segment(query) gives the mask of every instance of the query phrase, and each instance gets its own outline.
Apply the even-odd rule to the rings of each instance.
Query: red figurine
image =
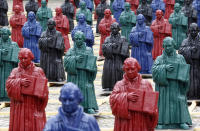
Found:
[[[139,5],[139,0],[126,0],[126,2],[128,2],[131,6],[131,10],[134,11],[135,14],[137,14],[137,9]]]
[[[70,44],[68,36],[69,32],[69,22],[66,16],[64,14],[63,16],[62,9],[63,8],[58,7],[54,10],[56,11],[56,16],[53,18],[56,23],[56,30],[61,32],[64,39],[65,47],[65,52],[67,52],[70,47]]]
[[[169,19],[169,18],[171,14],[171,12],[172,14],[174,10],[175,0],[163,0],[163,1],[165,4],[165,13],[164,17],[165,19]]]
[[[41,6],[41,0],[38,0],[38,4],[40,8]],[[48,3],[48,0],[45,1]]]
[[[153,92],[153,89],[150,83],[146,80],[142,79],[142,76],[137,72],[139,72],[141,68],[138,62],[135,58],[127,58],[124,62],[123,71],[124,69],[125,73],[122,80],[117,82],[115,85],[113,90],[110,96],[110,105],[112,110],[112,114],[115,116],[115,120],[114,131],[153,131],[157,124],[158,116],[157,102],[158,100],[158,92]]]
[[[6,82],[6,87],[8,95],[11,100],[10,111],[10,116],[9,131],[40,131],[44,128],[46,121],[45,108],[47,104],[48,100],[48,93],[47,80],[43,71],[40,67],[35,67],[34,63],[31,61],[34,59],[34,55],[32,54],[31,50],[26,48],[22,48],[19,53],[18,57],[20,61],[18,67],[13,69],[11,73]]]
[[[17,5],[21,6],[20,7],[20,11],[23,12],[24,12],[23,1],[24,0],[13,0],[13,10],[14,12],[14,7]]]
[[[104,18],[100,21],[99,25],[98,29],[99,27],[99,31],[101,35],[100,46],[99,52],[99,56],[98,60],[102,60],[104,59],[102,49],[102,43],[103,45],[105,38],[106,40],[106,37],[110,36],[110,32],[111,32],[110,28],[112,23],[116,22],[115,18],[112,18],[111,14],[112,14],[110,9],[106,9],[104,12]]]
[[[155,60],[157,56],[160,56],[162,54],[163,48],[162,46],[163,40],[165,37],[173,35],[172,34],[171,28],[172,30],[172,28],[167,19],[164,19],[163,14],[164,13],[160,10],[157,10],[156,13],[156,19],[152,22],[151,27],[150,27],[153,33],[154,40],[154,44],[152,52],[153,60]]]
[[[21,12],[20,7],[19,5],[15,5],[14,8],[14,14],[15,15],[11,16],[10,21],[10,25],[12,28],[12,34],[11,36],[12,40],[16,42],[20,48],[23,48],[24,39],[22,35],[22,31],[21,31],[23,26],[26,21],[26,16]]]

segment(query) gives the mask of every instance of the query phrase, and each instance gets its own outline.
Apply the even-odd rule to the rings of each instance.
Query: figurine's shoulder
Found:
[[[153,91],[152,85],[151,84],[148,80],[142,79],[140,85],[141,83],[141,87],[144,88],[146,89],[144,90]]]
[[[185,39],[184,39],[181,45],[182,46],[187,46],[188,44],[188,38],[187,38]]]
[[[86,51],[90,53],[90,56],[93,51],[92,48],[88,47],[86,47]]]

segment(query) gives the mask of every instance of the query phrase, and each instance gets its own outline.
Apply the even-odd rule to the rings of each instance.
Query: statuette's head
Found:
[[[83,32],[79,31],[78,30],[75,34],[75,41],[76,45],[78,48],[82,46],[83,43],[84,45],[85,37],[85,36]]]
[[[159,21],[163,16],[163,14],[162,10],[156,10],[156,17]]]
[[[27,68],[31,63],[31,62],[34,58],[34,56],[30,49],[26,48],[21,48],[18,55],[19,61],[20,59],[20,64],[21,64],[23,68]]]
[[[56,23],[52,18],[48,20],[47,25],[49,30],[53,30],[55,28],[56,24]]]
[[[111,28],[111,34],[115,35],[119,34],[120,28],[119,24],[116,22],[115,22],[111,25],[110,30]]]
[[[74,84],[70,82],[66,84],[61,88],[59,99],[59,100],[62,104],[62,108],[65,113],[70,114],[76,111],[77,111],[79,105],[83,100],[83,96],[79,88]]]
[[[10,28],[4,27],[1,29],[1,37],[3,41],[7,41],[8,40],[10,35],[11,35],[11,33],[9,29]]]
[[[129,79],[133,79],[137,77],[138,75],[138,73],[141,69],[141,67],[138,62],[135,58],[129,57],[131,58],[127,58],[124,62],[123,69],[126,75]]]
[[[105,18],[109,18],[111,15],[112,14],[110,9],[105,9],[104,13],[105,17]]]

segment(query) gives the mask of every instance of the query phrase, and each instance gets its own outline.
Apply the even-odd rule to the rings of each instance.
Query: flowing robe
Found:
[[[153,40],[153,33],[150,28],[145,25],[145,23],[141,26],[140,26],[137,24],[135,28],[134,26],[130,34],[130,42],[132,45],[132,47],[131,56],[137,59],[137,60],[141,66],[141,68],[140,73],[145,74],[150,74],[153,62],[152,56]],[[141,35],[142,32],[142,37]]]
[[[149,26],[151,25],[152,17],[152,9],[149,4],[144,4],[140,3],[142,4],[138,6],[140,7],[137,8],[137,15],[142,14],[144,15],[142,16],[144,16],[146,21],[146,25]]]
[[[137,80],[132,83],[129,81],[128,80],[124,74],[124,76],[123,80],[117,82],[110,96],[110,104],[112,111],[112,113],[115,117],[114,131],[154,131],[155,126],[156,128],[158,114],[157,113],[157,112],[150,114],[142,112],[133,111],[128,109],[128,105],[129,101],[127,97],[129,92],[130,94],[131,92],[131,88],[134,88],[149,92],[152,91],[153,91],[151,84],[147,81],[142,79],[141,75],[138,74],[137,79]]]
[[[52,19],[54,19],[56,23],[56,30],[61,32],[64,39],[65,47],[65,52],[67,52],[70,47],[70,44],[68,36],[69,32],[69,22],[66,16],[62,15],[58,16],[56,16]]]
[[[130,10],[128,11],[123,11],[120,16],[119,19],[121,27],[121,35],[124,36],[125,36],[125,37],[129,42],[129,37],[131,30],[136,24],[136,16],[134,12]]]
[[[110,31],[111,33],[110,28],[111,24],[115,22],[116,22],[115,18],[112,18],[111,15],[109,19],[107,19],[104,17],[105,18],[101,20],[98,27],[99,29],[100,35],[101,33],[100,45],[99,52],[99,56],[103,56],[102,47],[103,44],[106,38],[106,37],[110,36]]]
[[[9,131],[40,131],[43,129],[46,122],[45,108],[47,104],[48,100],[48,89],[47,85],[44,87],[40,87],[43,88],[44,92],[43,96],[39,96],[35,93],[31,95],[26,95],[21,92],[23,87],[19,85],[21,81],[21,76],[25,74],[30,76],[42,78],[46,78],[44,73],[41,68],[37,67],[32,63],[31,63],[28,68],[24,69],[23,70],[22,65],[19,64],[18,68],[13,69],[6,83],[6,86],[8,94],[11,100],[10,111],[10,118]]]
[[[92,48],[92,47],[94,44],[94,36],[93,31],[90,25],[86,24],[86,21],[85,23],[81,24],[83,25],[79,24],[72,30],[71,35],[73,42],[75,38],[74,39],[75,33],[78,31],[82,31],[85,35],[85,39],[86,37],[85,42],[87,46]]]
[[[22,34],[24,38],[24,43],[23,48],[29,48],[32,52],[34,55],[34,59],[33,61],[37,63],[41,62],[40,61],[40,51],[38,47],[38,40],[40,37],[42,32],[42,28],[38,22],[35,21],[31,22],[29,21],[25,23],[22,29]]]
[[[41,51],[40,67],[43,69],[45,74],[49,81],[63,81],[66,79],[64,70],[62,57],[64,54],[65,47],[64,42],[64,38],[63,40],[62,34],[54,29],[51,32],[48,28],[47,30],[43,32],[40,39],[39,40],[38,45],[39,43],[39,48]]]
[[[98,110],[98,107],[95,94],[94,85],[94,81],[96,77],[97,70],[96,63],[95,63],[94,67],[92,67],[89,69],[84,68],[80,68],[78,67],[78,63],[75,58],[79,55],[86,56],[92,56],[94,57],[92,49],[88,47],[86,47],[85,42],[79,49],[74,43],[74,47],[69,49],[69,50],[65,56],[64,59],[64,64],[65,70],[67,73],[67,82],[71,82],[77,85],[80,89],[84,97],[84,99],[82,103],[81,104],[84,108],[85,109],[91,109]],[[90,62],[88,58],[86,63]],[[84,60],[86,61],[85,57]]]
[[[1,0],[0,3],[0,26],[8,26],[9,25],[8,20],[7,11],[8,13],[8,5],[7,0]]]
[[[26,16],[22,13],[18,14],[13,14],[15,15],[11,16],[10,21],[10,25],[12,28],[12,34],[11,36],[12,40],[16,42],[20,48],[23,48],[24,40],[23,36],[22,35],[22,28],[24,24],[26,21]]]
[[[69,21],[70,28],[69,31],[71,32],[74,28],[74,23],[73,19],[75,14],[74,12],[75,10],[73,4],[69,2],[65,2],[65,3],[61,5],[63,15],[65,15]]]
[[[163,125],[169,125],[167,126],[184,123],[191,124],[192,124],[187,105],[187,99],[186,94],[188,90],[188,81],[181,81],[177,79],[177,80],[167,78],[167,75],[166,64],[173,63],[182,64],[186,64],[184,57],[182,55],[176,54],[175,49],[174,52],[172,56],[167,56],[165,52],[160,56],[157,57],[152,68],[152,73],[153,79],[155,83],[155,88],[159,93],[158,107],[159,115],[158,124]],[[176,70],[172,70],[176,72],[178,71]]]
[[[99,24],[104,17],[104,13],[105,9],[109,9],[109,5],[105,2],[106,3],[100,3],[97,7],[95,11],[96,11],[97,19],[96,29],[96,33],[99,33],[99,28],[98,30]]]
[[[155,60],[157,56],[161,55],[163,50],[162,46],[163,42],[163,39],[168,36],[171,36],[171,26],[167,20],[163,18],[160,19],[162,20],[159,20],[157,19],[152,22],[151,27],[150,27],[153,33],[154,39],[154,44],[152,52],[153,60]]]
[[[179,49],[180,46],[182,42],[186,37],[187,30],[188,24],[188,18],[184,16],[184,14],[182,12],[176,13],[175,12],[171,14],[169,20],[169,22],[172,26],[172,36],[176,44],[175,47],[175,49]]]
[[[25,9],[27,13],[27,15],[28,17],[28,13],[31,11],[32,11],[36,14],[39,7],[37,2],[34,1],[36,0],[30,0],[32,1],[28,1],[25,6]]]
[[[47,27],[48,18],[49,19],[53,17],[52,12],[53,11],[49,8],[46,7],[42,8],[44,7],[40,7],[37,12],[36,15],[37,20],[40,24],[42,27],[42,31],[46,31]]]
[[[9,99],[7,95],[6,88],[6,81],[11,72],[13,68],[17,67],[18,59],[19,58],[15,58],[14,61],[6,58],[6,56],[8,56],[12,54],[12,52],[5,53],[7,52],[4,51],[9,49],[9,48],[13,49],[14,48],[19,48],[17,44],[17,43],[11,41],[10,37],[7,42],[3,42],[0,38],[0,101],[6,101],[4,100],[8,101]]]
[[[173,14],[174,8],[175,0],[163,0],[165,4],[165,13],[164,17],[165,19],[169,19],[169,18],[171,14],[172,12]]]
[[[73,114],[73,118],[71,117],[67,117],[67,116],[64,111],[63,111],[61,107],[58,109],[58,113],[57,115],[53,117],[48,120],[45,126],[44,131],[69,131],[67,130],[74,131],[100,131],[98,124],[93,116],[87,114],[83,112],[83,111],[82,107],[79,106],[78,110]]]
[[[193,8],[196,9],[197,13],[197,22],[199,29],[200,27],[200,2],[198,0],[194,0],[192,4]]]
[[[128,2],[130,4],[132,12],[133,10],[135,14],[136,14],[137,9],[139,5],[139,0],[126,0],[126,2]]]
[[[153,10],[152,16],[153,14],[152,21],[156,19],[156,10],[162,10],[163,14],[165,14],[165,2],[164,4],[163,0],[153,0],[151,4],[152,12]]]
[[[83,13],[85,15],[86,21],[88,25],[92,25],[92,14],[90,10],[86,8],[83,10],[81,8],[77,10],[79,11],[76,12],[76,19],[78,23],[78,18],[79,14]]]
[[[23,12],[24,12],[23,1],[24,0],[13,0],[13,7],[15,7],[17,5],[21,6],[20,7],[20,11]],[[12,8],[12,9],[14,13],[14,8]]]
[[[183,41],[181,47],[179,49],[179,53],[183,55],[188,65],[189,63],[190,65],[190,85],[188,95],[187,95],[189,100],[190,99],[195,100],[200,99],[200,86],[199,88],[200,82],[200,40],[199,42],[200,37],[199,35],[194,39],[193,40],[189,34],[189,37]]]
[[[119,24],[119,18],[121,14],[124,10],[124,0],[114,0],[112,4],[113,14],[114,17]]]
[[[188,17],[188,29],[190,25],[192,23],[197,23],[197,12],[194,8],[193,6],[192,8],[192,4],[188,5],[184,4],[186,5],[182,7],[181,12],[183,12],[186,17]]]
[[[128,43],[125,37],[124,37],[119,34],[118,34],[115,36],[111,34],[110,36],[106,38],[104,43],[102,47],[103,55],[105,58],[104,67],[103,65],[102,83],[102,88],[104,89],[109,88],[107,89],[112,90],[116,82],[122,79],[123,77],[123,72],[122,67],[125,59],[129,57],[129,50]],[[114,45],[115,44],[117,45]]]

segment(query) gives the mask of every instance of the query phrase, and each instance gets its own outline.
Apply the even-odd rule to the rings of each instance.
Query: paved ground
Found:
[[[96,117],[102,131],[112,131],[113,129],[114,121],[114,117],[111,112],[109,104],[109,96],[105,96],[101,95],[107,93],[103,91],[102,90],[101,84],[101,80],[103,65],[103,61],[101,62],[97,62],[98,67],[98,71],[97,76],[95,82],[94,81],[96,95],[99,107],[99,113]],[[55,86],[49,87],[49,100],[48,104],[46,108],[47,119],[48,119],[54,115],[56,115],[58,107],[61,105],[58,100],[59,92],[61,88],[61,86],[57,85],[53,85]],[[6,108],[0,109],[0,131],[6,130],[5,131],[9,130],[8,129],[9,121],[9,112],[10,108],[8,107]],[[191,113],[192,119],[194,125],[195,126],[190,129],[192,130],[198,130],[197,127],[200,127],[200,107],[198,107],[194,105],[189,108]],[[49,0],[49,7],[51,7],[53,11],[56,7],[60,6],[63,1],[64,3],[64,0],[59,0],[55,1],[53,0]],[[99,46],[100,41],[100,37],[96,36],[95,38],[94,53],[97,57],[98,56]],[[12,1],[8,0],[9,6],[9,17],[10,17],[12,5]],[[94,21],[93,24],[93,30],[95,34],[96,21]],[[71,36],[69,34],[70,38],[71,46],[73,46],[73,44],[71,40]],[[148,79],[152,84],[154,86],[152,79]]]

